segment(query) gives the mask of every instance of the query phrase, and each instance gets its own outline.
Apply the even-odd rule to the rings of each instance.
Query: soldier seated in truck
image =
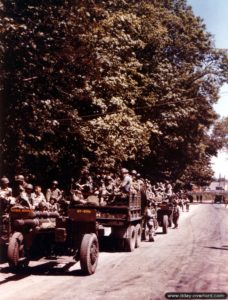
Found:
[[[2,177],[0,183],[0,209],[1,213],[8,211],[9,206],[14,204],[15,203],[15,199],[16,198],[12,197],[12,188],[9,187],[9,181],[7,177]]]

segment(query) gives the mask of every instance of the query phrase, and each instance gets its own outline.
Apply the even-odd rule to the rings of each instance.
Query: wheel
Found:
[[[28,258],[25,257],[24,241],[23,236],[20,232],[15,232],[10,239],[7,253],[9,265],[11,268],[15,269],[28,266],[29,262]]]
[[[135,226],[131,225],[128,229],[128,235],[129,237],[125,239],[125,249],[127,252],[131,252],[134,251],[135,246],[136,242],[136,231]]]
[[[148,231],[148,227],[145,225],[142,230],[142,241],[144,241],[148,240],[149,236]]]
[[[135,233],[136,235],[135,248],[139,248],[141,243],[142,237],[142,231],[141,224],[137,224],[135,228],[136,233]]]
[[[99,251],[99,245],[98,240],[96,234],[92,233],[93,234],[85,234],[82,239],[80,250],[80,263],[82,271],[87,275],[90,275],[94,273],[96,269],[98,261]]]
[[[168,230],[168,216],[166,215],[163,216],[163,221],[162,225],[163,233],[166,234],[167,234]]]

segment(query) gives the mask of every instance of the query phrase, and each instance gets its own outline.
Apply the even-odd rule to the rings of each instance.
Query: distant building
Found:
[[[228,180],[222,179],[216,181],[212,181],[208,188],[207,189],[207,190],[214,191],[219,190],[217,189],[222,189],[226,191],[228,191]]]

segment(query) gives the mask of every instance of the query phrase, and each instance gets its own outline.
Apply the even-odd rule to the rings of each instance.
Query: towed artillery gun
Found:
[[[58,216],[58,213],[50,212],[50,213],[45,211],[41,212],[27,207],[19,206],[15,206],[10,209],[9,215],[10,225],[10,235],[8,245],[7,255],[9,264],[12,269],[16,270],[22,267],[26,267],[33,254],[32,252],[35,248],[35,254],[41,253],[43,249],[42,248],[41,241],[43,242],[43,246],[46,246],[45,242],[50,241],[54,237],[55,220]]]
[[[71,255],[76,261],[80,261],[82,271],[86,274],[90,274],[94,273],[97,265],[99,248],[96,232],[96,216],[95,211],[90,211],[86,209],[77,209],[75,208],[69,209],[67,216],[60,216],[58,212],[38,211],[25,207],[14,207],[10,209],[11,235],[8,246],[8,260],[10,267],[16,271],[20,268],[27,267],[31,258],[39,256],[39,257],[51,255]]]
[[[172,225],[173,209],[173,205],[167,201],[166,200],[162,200],[164,201],[159,202],[157,206],[157,220],[160,227],[162,227],[162,230],[164,234],[167,234],[168,232],[168,227],[171,227]]]
[[[72,204],[68,209],[66,216],[60,216],[57,212],[37,211],[26,207],[12,207],[10,210],[11,234],[8,246],[8,260],[10,267],[16,271],[19,268],[28,266],[30,259],[35,255],[44,256],[53,255],[72,255],[76,262],[80,261],[82,272],[88,275],[93,274],[97,267],[99,252],[99,241],[104,235],[105,227],[111,228],[111,236],[120,244],[121,250],[127,251],[131,251],[140,246],[142,230],[142,220],[141,199],[140,195],[129,194],[127,197],[116,203],[112,203],[112,205],[100,206],[91,203],[83,204]]]

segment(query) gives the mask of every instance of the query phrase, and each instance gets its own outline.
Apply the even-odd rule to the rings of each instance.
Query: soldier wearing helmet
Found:
[[[22,192],[25,191],[25,188],[27,184],[23,175],[18,175],[16,176],[15,177],[15,183],[16,185],[14,191],[14,195],[15,197],[19,197]]]
[[[132,189],[131,189],[133,194],[138,194],[136,193],[140,190],[140,186],[137,179],[137,172],[134,170],[131,171],[132,185]]]
[[[2,177],[0,181],[0,197],[3,198],[7,199],[8,197],[12,196],[12,189],[7,185],[9,185],[9,181],[7,177]]]
[[[47,202],[51,204],[51,205],[55,205],[57,208],[59,201],[60,201],[62,197],[62,193],[58,187],[58,181],[54,180],[53,182],[52,180],[52,184],[50,188],[48,190],[47,188],[46,196]]]
[[[9,204],[14,204],[12,203],[16,201],[15,200],[12,196],[12,190],[9,186],[9,181],[7,177],[2,177],[0,181],[0,196],[1,206],[0,204],[1,210],[6,211],[9,206]]]
[[[180,215],[180,208],[176,200],[173,200],[173,218],[174,228],[178,228],[178,222]]]
[[[33,185],[31,184],[27,184],[25,187],[24,191],[21,192],[17,200],[17,202],[23,206],[25,206],[29,208],[34,208],[34,205],[32,197],[33,189]]]
[[[151,201],[148,200],[147,202],[147,206],[145,210],[145,225],[147,226],[148,230],[149,237],[149,241],[152,242],[154,241],[155,229],[156,211],[155,207],[155,203]],[[146,227],[143,229],[146,230]]]
[[[127,169],[123,168],[121,170],[122,178],[121,187],[121,191],[125,193],[129,193],[132,186],[132,178],[129,174],[129,171]]]

